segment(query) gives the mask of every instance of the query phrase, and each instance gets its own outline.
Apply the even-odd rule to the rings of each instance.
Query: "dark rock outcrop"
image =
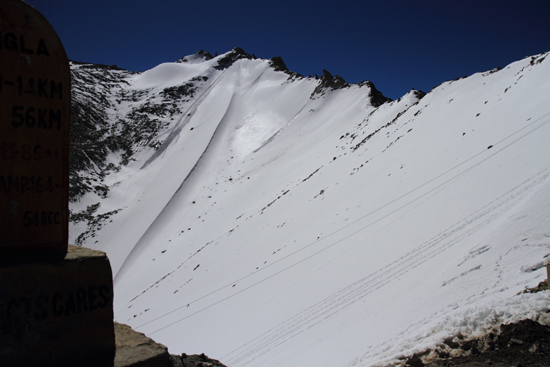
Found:
[[[107,115],[107,110],[113,106],[108,96],[125,83],[125,79],[134,73],[117,67],[97,64],[89,64],[71,61],[71,76],[72,90],[71,121],[69,167],[70,172],[69,195],[69,201],[74,202],[88,192],[95,192],[102,196],[109,190],[102,182],[102,177],[112,169],[106,162],[107,155],[112,151],[122,149],[121,143],[112,132]],[[89,167],[93,167],[93,175],[88,175]]]
[[[391,102],[393,100],[392,99],[384,96],[375,86],[371,81],[362,81],[360,84],[361,87],[365,86],[369,87],[370,91],[369,92],[369,96],[372,106],[377,107],[387,102]]]
[[[242,49],[238,47],[235,47],[234,49],[218,60],[218,64],[213,67],[218,70],[222,70],[227,68],[231,66],[234,62],[240,59],[253,59],[253,56],[252,56],[248,54]]]
[[[274,68],[275,71],[280,71],[287,72],[289,71],[286,65],[281,57],[277,56],[276,57],[272,57],[269,62],[270,66]]]
[[[187,63],[194,59],[194,60],[207,61],[212,59],[214,57],[207,51],[203,51],[202,49],[194,55],[186,56],[174,62],[179,63]]]
[[[422,99],[425,95],[426,97],[426,93],[420,90],[413,90],[412,92],[418,100]]]
[[[318,96],[323,96],[327,90],[336,90],[350,87],[350,84],[346,82],[343,78],[337,75],[333,76],[328,70],[323,69],[323,75],[320,79],[320,83],[314,90],[311,95],[310,98],[314,99]]]

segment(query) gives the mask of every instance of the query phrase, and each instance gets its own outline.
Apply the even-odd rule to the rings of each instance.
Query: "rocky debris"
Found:
[[[418,353],[404,360],[401,366],[414,367],[475,367],[482,366],[505,367],[517,367],[521,366],[528,367],[550,367],[550,327],[533,320],[528,319],[510,324],[500,324],[496,331],[489,332],[481,338],[469,339],[461,335],[445,339],[437,348]],[[550,317],[550,313],[541,315],[540,320],[546,320]]]
[[[520,293],[535,293],[546,290],[549,290],[550,288],[548,285],[548,284],[547,280],[545,280],[541,282],[535,287],[533,288],[528,288],[526,289],[522,292]]]
[[[204,353],[199,355],[188,355],[184,353],[181,355],[172,355],[168,353],[167,347],[155,341],[141,333],[134,331],[130,326],[114,322],[116,347],[116,351],[114,363],[114,367],[228,367],[219,361],[208,357]]]
[[[171,360],[172,364],[173,367],[184,367],[181,357],[182,356],[174,355],[170,355]]]
[[[173,367],[171,358],[168,352],[167,347],[154,341],[143,334],[135,331],[130,326],[123,324],[115,323],[115,333],[116,351],[114,363],[114,367]]]
[[[227,367],[219,361],[208,357],[204,353],[199,355],[188,355],[184,353],[181,356],[171,355],[173,362],[173,367]]]

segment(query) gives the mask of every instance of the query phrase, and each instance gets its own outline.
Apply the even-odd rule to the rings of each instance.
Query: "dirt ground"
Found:
[[[501,331],[499,335],[489,335],[485,338],[467,342],[461,345],[461,349],[465,350],[469,355],[461,357],[441,359],[425,364],[418,357],[416,361],[407,361],[409,366],[449,367],[454,366],[467,367],[492,366],[497,367],[550,367],[550,327],[531,320],[524,320],[517,323],[505,325],[501,325]],[[480,347],[488,348],[481,352]]]
[[[419,367],[478,367],[482,366],[503,367],[550,367],[550,326],[531,320],[523,320],[516,323],[508,324],[503,324],[496,328],[494,333],[489,333],[482,338],[474,339],[468,339],[460,335],[446,340],[434,350],[429,350],[411,357],[404,362],[404,366]],[[524,291],[532,293],[549,289],[545,281],[534,288]],[[548,320],[550,316],[550,303],[549,310],[538,320]]]

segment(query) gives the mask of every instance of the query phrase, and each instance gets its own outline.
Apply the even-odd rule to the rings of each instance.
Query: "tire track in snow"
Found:
[[[495,144],[495,146],[500,144],[517,134],[525,130],[534,125],[538,122],[542,120],[542,123],[531,130],[520,136],[489,156],[476,163],[475,163],[451,179],[436,187],[440,187],[445,184],[464,174],[473,169],[500,152],[505,149],[511,146],[549,123],[550,120],[545,119],[550,113],[545,114],[526,126],[509,135]],[[544,177],[535,183],[543,182],[548,176],[548,168],[546,169],[531,177],[531,178],[524,182],[528,187],[530,181],[537,177],[542,175]],[[454,169],[464,164],[482,154],[482,151],[474,156],[458,165],[446,172],[437,177],[438,178],[449,172]],[[354,284],[337,293],[333,296],[317,304],[318,305],[322,303],[326,303],[330,301],[330,299],[337,298],[340,293],[354,286],[355,282]],[[300,318],[300,315],[311,310],[317,306],[312,306],[296,316],[290,319],[285,322],[286,323],[296,318]],[[387,283],[392,279],[393,275],[386,278],[387,280],[375,289],[371,290],[366,294],[371,293],[375,290],[380,288]],[[468,237],[470,235],[479,229],[483,227],[483,224],[479,224],[473,231],[467,234]],[[424,194],[411,201],[400,208],[401,209],[422,197],[427,194]],[[411,256],[425,246],[421,246],[415,250],[410,254],[405,255],[405,257]],[[450,236],[450,234],[445,234],[444,230],[442,239],[433,243],[437,244],[446,237]],[[433,252],[431,255],[433,257],[445,250],[441,248],[441,250]],[[375,273],[362,280],[357,282],[363,282],[372,278],[372,276],[378,274]],[[523,184],[520,184],[507,193],[515,192]],[[228,356],[234,353],[238,350],[243,348],[244,346],[248,345],[253,342],[249,342],[242,347],[237,349],[234,351],[228,354]],[[485,223],[488,223],[494,219],[501,215],[499,214],[495,214],[494,217]],[[458,238],[455,242],[450,245],[452,246],[463,238]],[[490,208],[489,212],[484,212],[486,213],[481,216],[486,215],[492,211]],[[271,329],[271,330],[263,334],[264,335],[269,333],[275,329]],[[421,264],[417,264],[415,267],[408,269],[411,270],[415,268]],[[333,312],[333,313],[324,318],[325,319],[337,312]],[[432,246],[427,247],[428,249],[434,246],[434,244],[430,245]],[[497,206],[497,207],[504,204],[506,201]],[[308,329],[314,326],[315,325],[310,325]],[[503,196],[493,202],[497,201],[503,197]],[[482,210],[488,206],[486,206],[479,210]],[[399,276],[406,272],[396,275]],[[355,234],[362,230],[360,230],[354,233]],[[466,224],[461,227],[464,227],[468,224]],[[393,269],[397,268],[394,265]],[[457,231],[454,229],[453,233]],[[511,201],[515,196],[510,199]],[[472,216],[477,213],[476,211]],[[314,324],[320,323],[319,321]],[[396,260],[400,262],[400,259]],[[362,298],[367,295],[363,295]],[[302,330],[300,333],[304,332]],[[418,189],[412,191],[416,191]],[[396,199],[396,200],[400,199],[401,198]],[[227,358],[227,356],[223,358]],[[503,195],[506,196],[507,194]]]
[[[246,365],[304,333],[348,307],[388,284],[393,280],[402,276],[433,258],[468,237],[496,219],[519,202],[550,176],[550,167],[535,175],[452,226],[448,228],[387,266],[355,282],[280,324],[248,343],[246,349],[239,348],[230,353],[225,357],[230,365]],[[356,324],[357,320],[353,318],[337,329],[339,333]],[[405,264],[415,264],[406,268]]]

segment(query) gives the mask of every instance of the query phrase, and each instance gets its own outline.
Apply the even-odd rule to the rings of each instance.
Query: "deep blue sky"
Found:
[[[170,62],[203,49],[212,53],[224,53],[237,46],[262,58],[281,56],[290,70],[306,75],[322,74],[322,68],[341,76],[348,82],[372,81],[383,94],[394,99],[399,98],[412,88],[428,91],[441,82],[506,65],[527,56],[550,50],[550,0],[466,0],[454,1],[368,0],[312,1],[210,0],[206,1],[168,0],[147,1],[143,0],[26,0],[46,16],[61,38],[70,60],[109,64],[136,71],[147,70],[163,62]]]

